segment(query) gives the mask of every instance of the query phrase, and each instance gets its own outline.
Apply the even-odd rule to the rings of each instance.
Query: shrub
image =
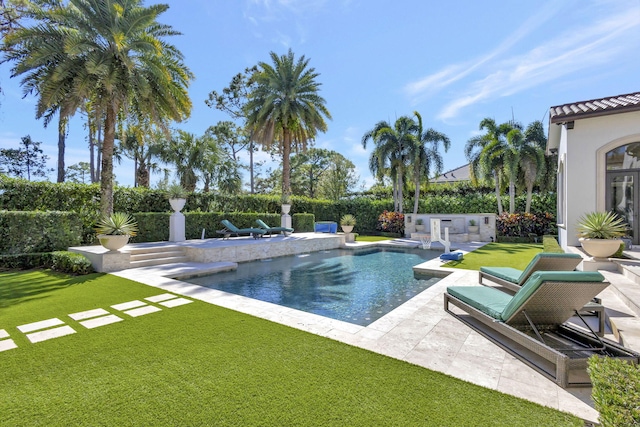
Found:
[[[528,237],[531,235],[541,236],[547,234],[557,234],[557,230],[555,224],[555,217],[551,214],[546,212],[541,214],[523,213],[513,213],[515,214],[504,213],[498,216],[496,222],[496,230],[498,236],[513,237]]]
[[[49,268],[52,270],[68,274],[81,275],[93,273],[94,270],[89,260],[84,255],[66,251],[54,251],[56,252],[13,254],[0,256],[0,268],[15,270],[23,270],[39,268]]]
[[[390,212],[385,210],[378,218],[378,223],[375,229],[382,232],[391,233],[396,233],[404,235],[404,215],[399,212]]]
[[[0,254],[12,254],[46,252],[58,250],[65,250],[71,246],[76,246],[82,243],[83,227],[82,221],[78,213],[68,212],[43,212],[29,211],[25,212],[5,211],[0,211]]]
[[[593,384],[592,395],[595,405],[595,409],[600,413],[599,420],[602,427],[627,426],[635,426],[640,425],[640,368],[636,365],[617,359],[604,357],[592,356],[589,360],[588,371]]]
[[[552,236],[546,235],[548,236],[543,236],[543,252],[545,252],[550,253],[548,252],[557,253],[564,253],[564,251],[558,243],[558,242],[554,236]]]

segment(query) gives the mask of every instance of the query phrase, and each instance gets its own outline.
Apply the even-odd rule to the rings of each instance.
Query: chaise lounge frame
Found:
[[[266,232],[265,230],[258,228],[245,228],[241,229],[237,227],[228,220],[222,220],[221,222],[225,228],[221,230],[216,230],[217,233],[222,235],[223,240],[228,238],[233,235],[239,237],[243,235],[251,235],[255,239],[262,237]]]
[[[258,218],[255,222],[260,228],[265,230],[267,235],[270,237],[275,233],[281,233],[285,236],[288,236],[291,232],[292,234],[294,230],[293,228],[285,227],[271,227],[265,223],[265,222]]]
[[[588,357],[595,354],[612,356],[639,363],[640,355],[613,342],[600,337],[583,321],[589,333],[564,323],[575,314],[582,319],[578,312],[588,300],[608,286],[609,282],[582,282],[546,281],[520,306],[518,311],[505,321],[498,320],[450,294],[447,290],[444,295],[444,309],[482,335],[562,387],[583,387],[591,385],[588,377],[584,378],[587,366]],[[450,303],[464,311],[468,316],[460,315],[450,310]],[[567,348],[557,348],[548,344],[550,342],[563,342]],[[571,378],[576,376],[575,371],[583,374],[583,378]]]

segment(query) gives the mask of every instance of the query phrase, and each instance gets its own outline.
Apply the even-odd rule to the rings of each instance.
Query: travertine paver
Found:
[[[164,294],[157,295],[150,297],[144,299],[148,301],[156,303],[159,302],[168,300],[173,299],[177,297],[177,295],[172,294],[168,293],[164,293]]]
[[[65,323],[63,321],[57,318],[53,318],[45,320],[18,326],[18,330],[24,333],[27,333],[55,326],[62,325]]]
[[[153,306],[143,306],[145,307],[141,307],[126,311],[123,312],[133,317],[136,317],[148,314],[159,311],[161,311],[161,309],[157,307]]]
[[[76,333],[74,329],[67,325],[60,327],[27,334],[27,338],[33,343],[35,343]]]
[[[13,340],[11,339],[3,339],[5,340],[0,340],[0,352],[8,350],[15,348],[17,348],[17,346]]]
[[[5,331],[7,330],[1,329],[0,330],[0,339],[8,338],[10,336],[8,332]]]
[[[168,308],[171,308],[191,303],[194,301],[188,299],[182,298],[177,298],[175,299],[169,300],[161,302],[159,304]]]
[[[91,329],[102,326],[118,322],[123,320],[125,320],[115,315],[111,314],[111,315],[94,318],[78,322],[83,326],[89,329]]]
[[[146,303],[138,300],[112,305],[111,307],[116,310],[123,311],[130,309],[147,305]]]
[[[68,316],[77,321],[110,314],[109,312],[101,308],[90,310],[71,314]]]

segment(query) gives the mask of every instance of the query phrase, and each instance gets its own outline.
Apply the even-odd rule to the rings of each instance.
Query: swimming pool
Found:
[[[252,298],[364,326],[368,325],[437,282],[441,278],[414,275],[413,266],[439,256],[442,252],[418,249],[375,248],[366,250],[349,250],[341,249],[241,263],[235,271],[219,273],[185,280],[190,283]]]

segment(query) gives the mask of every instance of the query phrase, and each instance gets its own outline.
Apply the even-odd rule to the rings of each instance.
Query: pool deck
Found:
[[[366,327],[331,319],[285,307],[187,283],[170,277],[194,276],[203,269],[212,268],[214,264],[190,262],[128,269],[111,273],[151,286],[316,334],[450,375],[467,381],[573,414],[591,422],[597,422],[598,414],[593,407],[590,388],[573,388],[563,389],[444,311],[443,294],[447,287],[453,285],[478,285],[478,271],[441,268],[442,262],[437,258],[413,269],[436,271],[446,277],[399,307]],[[620,289],[629,289],[629,294],[638,295],[640,287],[622,274],[609,271],[601,271],[612,285],[600,294],[610,319],[623,322],[625,330],[625,345],[640,352],[640,321],[637,314],[626,305]],[[418,242],[401,239],[393,242],[363,243],[346,243],[345,247],[396,246],[420,246]],[[238,238],[225,241],[218,239],[207,245],[259,245],[263,239]],[[485,244],[472,242],[456,244],[458,250],[468,252]],[[287,238],[274,237],[271,244]],[[615,339],[608,329],[607,338]]]

